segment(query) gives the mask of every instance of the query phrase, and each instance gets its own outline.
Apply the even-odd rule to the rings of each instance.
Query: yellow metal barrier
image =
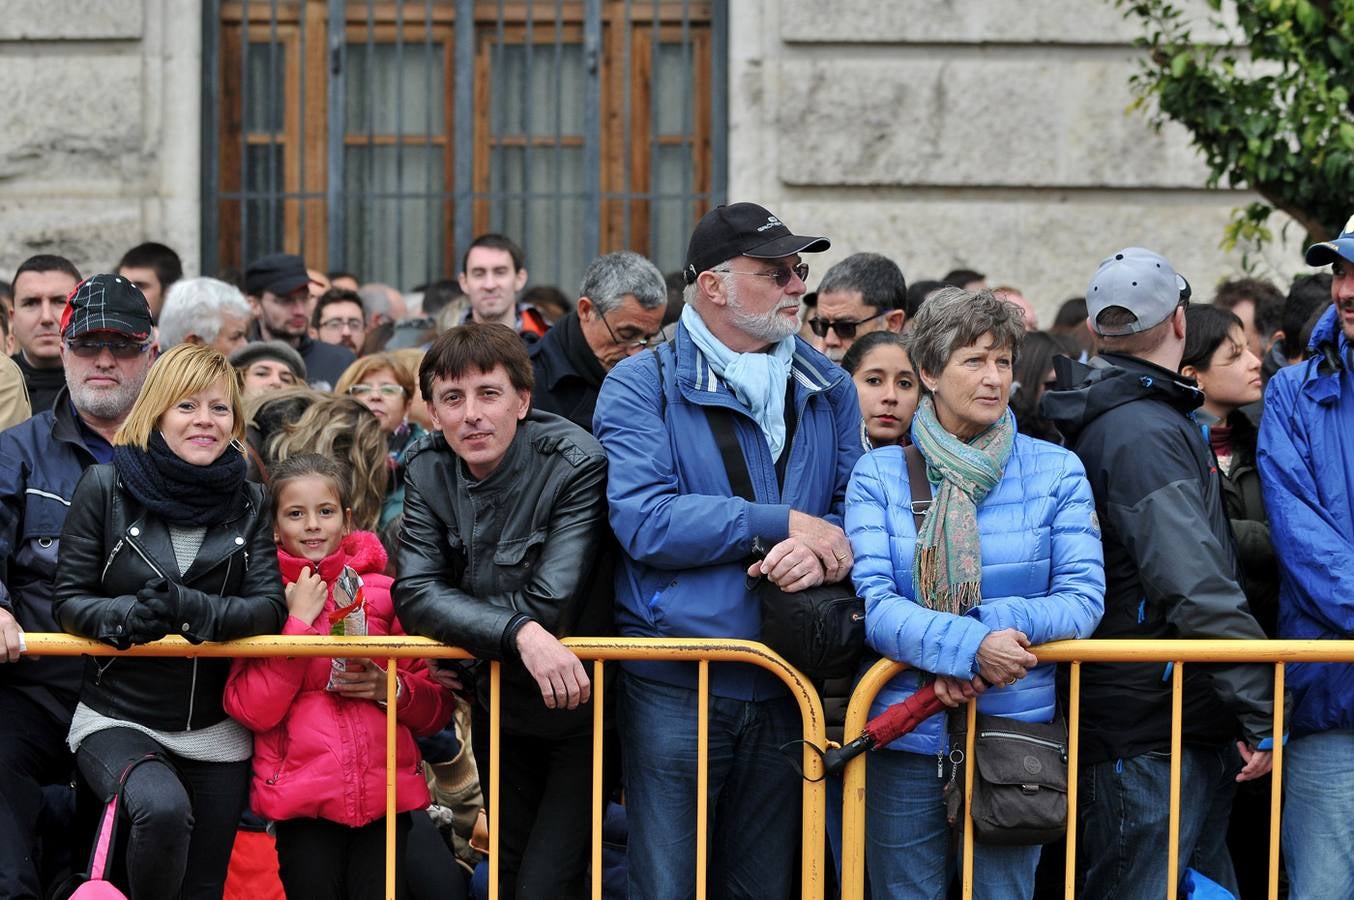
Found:
[[[1081,667],[1082,663],[1173,663],[1170,810],[1168,844],[1167,900],[1174,900],[1177,893],[1183,672],[1185,663],[1273,663],[1275,670],[1275,697],[1283,697],[1285,662],[1354,662],[1354,641],[1089,640],[1055,642],[1032,648],[1041,662],[1069,663],[1069,769],[1067,847],[1065,863],[1065,897],[1074,897],[1075,875]],[[844,774],[842,900],[860,900],[863,896],[865,865],[865,775],[867,754],[855,758],[848,764]],[[866,723],[871,703],[885,684],[906,668],[904,664],[883,660],[875,664],[858,683],[849,703],[845,726],[846,736],[859,734]],[[1276,740],[1273,752],[1268,888],[1270,900],[1277,898],[1283,752],[1282,741]],[[966,820],[962,866],[963,898],[971,899],[973,855],[972,822]],[[1275,703],[1273,734],[1285,734],[1283,703]],[[972,759],[976,705],[970,702],[967,758]],[[971,797],[973,766],[966,766],[965,797]]]
[[[618,638],[568,638],[563,642],[582,659],[593,659],[594,729],[592,853],[593,873],[601,873],[602,779],[603,662],[640,659],[695,662],[699,671],[698,767],[697,780],[697,898],[705,898],[707,818],[709,663],[732,662],[756,665],[784,681],[800,708],[804,740],[820,747],[825,743],[822,703],[810,682],[767,647],[757,642],[732,640]],[[178,636],[120,651],[98,642],[63,634],[26,633],[27,655],[72,656],[76,655],[178,657],[343,657],[385,660],[387,673],[386,896],[391,900],[395,897],[395,809],[396,659],[411,658],[470,659],[468,652],[423,638],[393,636],[359,637],[265,636],[224,643],[191,644]],[[802,752],[802,767],[807,778],[803,786],[801,877],[804,899],[820,900],[825,886],[824,853],[825,789],[820,758],[806,746]],[[490,741],[491,778],[484,789],[489,801],[490,897],[498,897],[498,757],[500,746],[500,664],[491,664]],[[601,877],[592,878],[592,896],[601,899]]]

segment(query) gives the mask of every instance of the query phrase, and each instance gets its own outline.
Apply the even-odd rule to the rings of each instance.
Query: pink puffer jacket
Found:
[[[235,659],[226,689],[224,704],[228,713],[256,733],[251,803],[256,814],[271,820],[314,816],[357,828],[385,815],[385,711],[373,701],[344,698],[325,689],[332,665],[328,658],[277,658]],[[432,734],[447,724],[454,708],[452,695],[429,678],[423,659],[401,660],[398,669],[403,689],[397,708],[397,809],[402,812],[427,807],[430,798],[419,765],[420,755],[412,735]],[[326,633],[326,614],[333,609],[332,584],[344,565],[351,566],[364,580],[368,634],[403,634],[390,598],[391,579],[383,573],[387,556],[375,535],[361,531],[348,534],[338,551],[320,563],[320,573],[332,593],[314,628],[289,615],[282,633],[293,635]],[[303,567],[313,565],[278,548],[279,564],[286,584],[295,581]]]

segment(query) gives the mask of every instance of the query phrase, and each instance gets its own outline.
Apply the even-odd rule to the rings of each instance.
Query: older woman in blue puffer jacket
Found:
[[[1024,332],[1022,311],[986,291],[975,294],[952,287],[932,296],[917,315],[907,343],[926,391],[912,424],[913,443],[924,457],[933,500],[917,533],[903,448],[885,447],[865,455],[856,466],[846,496],[846,528],[855,555],[854,582],[867,607],[867,642],[882,655],[913,666],[884,687],[871,711],[873,715],[911,695],[925,680],[934,679],[938,696],[952,707],[978,695],[980,712],[1034,722],[1051,722],[1056,706],[1053,664],[1040,664],[1028,648],[1049,641],[1090,636],[1103,612],[1104,577],[1102,548],[1091,491],[1079,459],[1059,446],[1018,434],[1007,406],[1014,361]],[[945,714],[937,714],[869,760],[867,802],[867,862],[874,896],[943,899],[954,870],[942,791],[947,778]],[[1040,848],[979,845],[975,849],[975,898],[1030,898]]]

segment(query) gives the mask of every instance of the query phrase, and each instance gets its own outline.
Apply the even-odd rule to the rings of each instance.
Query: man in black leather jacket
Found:
[[[478,658],[503,661],[499,808],[501,897],[566,897],[580,895],[588,852],[591,776],[591,685],[582,664],[557,639],[570,634],[598,634],[610,627],[611,608],[591,586],[594,578],[611,574],[594,571],[606,528],[605,455],[593,437],[562,418],[530,409],[532,370],[525,348],[512,330],[503,325],[470,323],[448,331],[432,344],[420,368],[420,382],[436,431],[411,450],[406,469],[406,501],[393,600],[405,630],[468,649]],[[488,677],[481,678],[473,728],[474,748],[482,777],[488,780]]]

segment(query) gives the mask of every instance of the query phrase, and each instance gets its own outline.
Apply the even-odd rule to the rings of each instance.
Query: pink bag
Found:
[[[107,802],[96,837],[88,873],[82,877],[83,881],[69,896],[69,900],[127,900],[126,896],[111,882],[105,879],[108,868],[109,858],[115,845],[119,802],[128,779],[132,771],[142,763],[163,759],[159,754],[153,753],[131,762],[121,775],[117,789],[112,798]]]

